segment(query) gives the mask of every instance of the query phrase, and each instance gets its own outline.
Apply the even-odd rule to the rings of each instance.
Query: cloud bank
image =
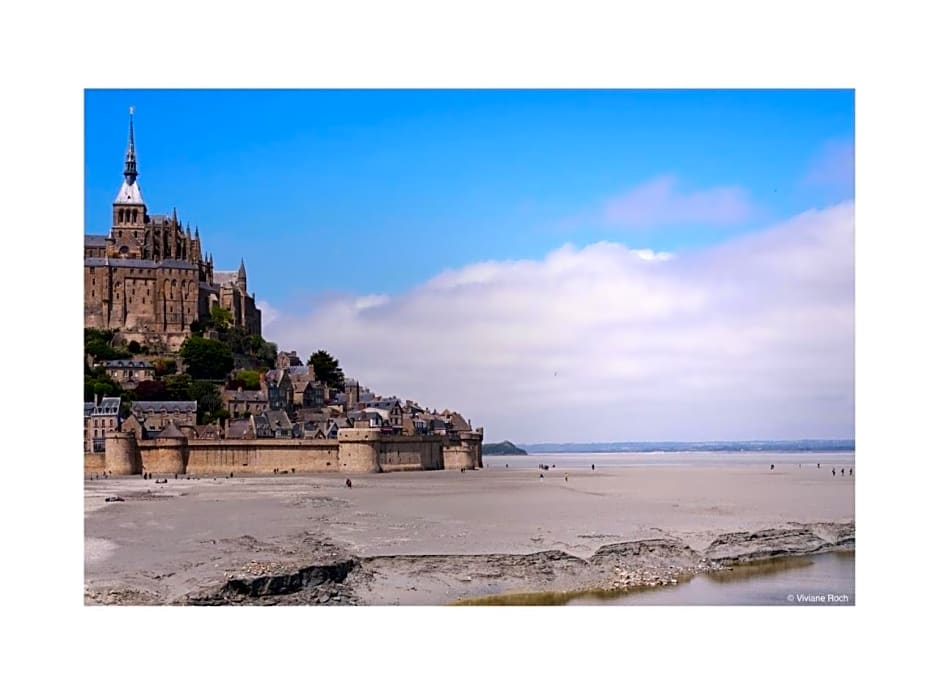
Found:
[[[740,223],[752,217],[753,207],[745,190],[738,187],[721,187],[684,193],[677,190],[677,179],[672,176],[661,176],[644,183],[621,195],[608,200],[603,207],[603,220],[608,224],[628,228],[649,228],[679,223],[712,224],[719,225]]]
[[[846,203],[824,210],[807,212],[773,227],[700,252],[677,257],[603,241],[583,248],[565,245],[539,260],[493,261],[447,270],[401,295],[323,298],[302,311],[266,307],[265,333],[269,339],[305,355],[322,347],[338,357],[346,372],[379,393],[416,399],[425,406],[456,409],[486,429],[486,440],[547,441],[673,440],[827,437],[854,437],[854,204]]]

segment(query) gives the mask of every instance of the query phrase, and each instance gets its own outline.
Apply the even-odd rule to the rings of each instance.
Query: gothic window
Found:
[[[133,222],[137,223],[137,215],[138,211],[136,210],[135,209],[132,213],[133,218]]]

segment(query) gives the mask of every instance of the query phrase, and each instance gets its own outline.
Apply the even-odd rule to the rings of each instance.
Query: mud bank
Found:
[[[86,592],[87,604],[179,604],[190,605],[277,604],[310,605],[406,605],[552,603],[543,598],[535,602],[529,595],[558,594],[559,604],[580,593],[609,593],[674,584],[698,573],[719,570],[742,562],[854,549],[854,524],[819,523],[720,535],[702,552],[672,538],[648,539],[604,545],[587,559],[557,549],[526,554],[404,555],[357,557],[326,541],[305,537],[296,548],[279,550],[300,560],[291,563],[281,560],[249,561],[239,571],[227,573],[217,584],[172,597],[131,587],[115,587],[103,592]],[[240,541],[263,550],[254,539]]]

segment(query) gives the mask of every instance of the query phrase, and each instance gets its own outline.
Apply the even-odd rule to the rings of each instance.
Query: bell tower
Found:
[[[146,206],[143,200],[137,180],[137,166],[133,125],[133,107],[130,107],[128,144],[125,158],[124,179],[118,193],[113,202],[113,216],[110,236],[113,241],[109,246],[109,255],[134,258],[140,258],[145,239]]]

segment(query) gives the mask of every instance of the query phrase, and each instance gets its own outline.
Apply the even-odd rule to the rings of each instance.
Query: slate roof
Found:
[[[213,280],[216,285],[230,284],[236,281],[237,271],[213,271]]]
[[[386,410],[391,410],[396,406],[400,407],[400,401],[396,398],[394,399],[389,399],[371,400],[364,403],[365,407],[371,407]]]
[[[108,415],[117,415],[120,411],[121,397],[103,397],[99,403],[98,412],[99,414]]]
[[[185,438],[185,436],[172,421],[156,436],[160,438]]]
[[[285,411],[281,410],[268,410],[263,414],[266,418],[269,425],[272,429],[290,429],[292,424]]]
[[[224,394],[224,400],[235,402],[266,402],[267,400],[262,390],[245,390],[241,391],[233,390],[226,390]]]
[[[107,360],[100,363],[99,364],[107,368],[154,368],[153,364],[145,360]]]
[[[107,243],[108,235],[92,235],[86,234],[84,237],[84,247],[106,247]]]
[[[164,268],[196,270],[197,266],[190,262],[177,259],[166,259],[158,261],[150,259],[146,259],[95,257],[89,257],[84,259],[84,265],[90,267],[109,267],[132,268]]]
[[[232,419],[228,421],[227,430],[227,437],[232,438],[244,438],[248,432],[250,423],[249,419]]]
[[[136,401],[131,403],[131,410],[135,411],[156,412],[166,411],[169,412],[186,412],[195,413],[197,410],[197,401]]]

